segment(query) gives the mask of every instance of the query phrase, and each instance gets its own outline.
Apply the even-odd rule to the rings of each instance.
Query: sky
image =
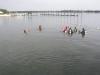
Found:
[[[69,9],[74,10],[100,10],[100,0],[0,0],[0,8],[6,9],[9,10],[71,10]]]

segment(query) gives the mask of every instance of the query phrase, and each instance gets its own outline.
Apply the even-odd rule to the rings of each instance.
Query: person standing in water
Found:
[[[85,29],[83,27],[81,33],[83,38],[85,35]]]
[[[86,29],[82,28],[81,34],[84,34],[85,36],[85,30]]]
[[[24,28],[24,32],[26,35],[27,32]]]
[[[81,32],[80,30],[79,32],[82,36],[83,38],[85,35],[85,29],[83,27]]]
[[[77,28],[75,27],[73,31],[75,34],[77,32]]]
[[[39,25],[39,31],[42,31],[42,27],[43,26]]]
[[[68,33],[69,34],[73,34],[73,32],[72,28],[69,28]]]

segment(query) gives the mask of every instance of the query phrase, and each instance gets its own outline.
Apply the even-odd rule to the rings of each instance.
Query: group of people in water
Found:
[[[77,27],[73,27],[75,28],[73,30],[72,28],[68,26],[64,26],[62,30],[62,32],[67,33],[65,34],[72,35],[73,33],[77,33],[77,32],[82,35],[83,38],[85,35],[85,28],[83,28],[80,30],[79,31]],[[39,31],[42,31],[42,25],[39,25],[38,28]],[[24,28],[24,33],[28,33],[27,32]]]
[[[71,35],[74,33],[78,33],[77,32],[82,35],[83,38],[85,35],[85,28],[83,28],[80,30],[76,29],[78,28],[76,27],[75,26],[73,30],[71,27],[67,26],[65,26],[62,31],[63,32],[68,34]]]

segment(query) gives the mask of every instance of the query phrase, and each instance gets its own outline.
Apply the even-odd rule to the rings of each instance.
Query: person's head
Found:
[[[75,28],[76,30],[76,27]]]
[[[83,31],[86,31],[84,30],[86,29],[82,28]]]
[[[81,28],[84,29],[84,28],[85,27]]]

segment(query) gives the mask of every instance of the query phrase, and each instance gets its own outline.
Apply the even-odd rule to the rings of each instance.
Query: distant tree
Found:
[[[10,12],[8,10],[4,9],[0,9],[1,12],[3,12],[3,14],[8,14]]]

